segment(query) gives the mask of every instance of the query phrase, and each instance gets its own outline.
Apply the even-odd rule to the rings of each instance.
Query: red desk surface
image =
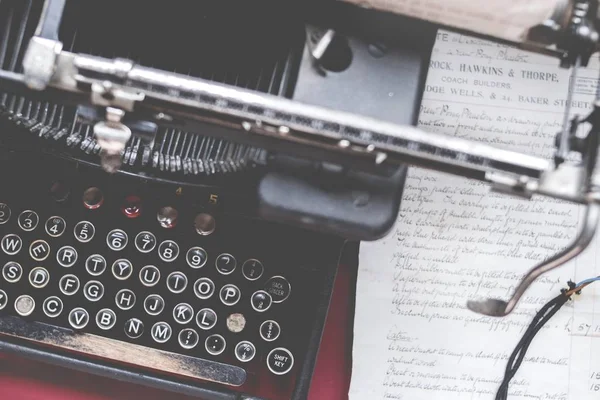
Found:
[[[70,370],[54,367],[11,356],[0,354],[0,400],[98,400],[133,399],[156,400],[160,399],[179,400],[191,400],[191,398],[131,384],[124,383]],[[343,400],[347,399],[351,367],[351,356],[354,291],[354,271],[352,267],[341,266],[336,281],[331,307],[326,326],[310,393],[309,400]]]

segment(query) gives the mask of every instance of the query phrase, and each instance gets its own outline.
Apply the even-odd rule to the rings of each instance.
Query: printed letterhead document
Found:
[[[572,262],[538,279],[528,291],[512,314],[503,318],[485,317],[466,309],[467,299],[494,297],[507,300],[523,274],[537,263],[565,247],[575,237],[583,207],[541,196],[526,201],[490,191],[487,184],[421,169],[410,168],[398,221],[389,236],[379,241],[361,244],[354,330],[353,371],[350,392],[350,400],[468,400],[493,399],[503,376],[507,360],[538,309],[559,293],[569,280],[578,281],[600,274],[598,234],[587,250]],[[457,34],[439,32],[433,54],[419,120],[420,127],[426,130],[467,138],[496,146],[549,157],[553,154],[555,135],[561,129],[570,71],[558,68],[557,60]],[[583,400],[600,399],[600,282],[589,286],[558,312],[535,338],[510,386],[509,400]],[[597,85],[597,66],[579,70],[571,108],[572,114],[587,116]]]

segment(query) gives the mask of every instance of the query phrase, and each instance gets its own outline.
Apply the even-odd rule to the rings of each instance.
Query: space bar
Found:
[[[0,318],[0,335],[15,337],[37,343],[129,365],[190,378],[204,380],[232,386],[240,386],[246,381],[246,371],[240,367],[151,348],[86,333],[76,333],[71,330],[35,322],[28,322],[16,317],[9,316]]]

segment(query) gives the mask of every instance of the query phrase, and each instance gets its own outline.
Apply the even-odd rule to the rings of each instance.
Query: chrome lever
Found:
[[[122,163],[122,155],[127,143],[132,135],[131,130],[120,121],[124,115],[124,111],[113,107],[106,107],[106,121],[101,121],[96,123],[93,128],[95,136],[101,148],[101,163],[104,170],[110,173],[116,172],[120,167]]]
[[[503,300],[490,298],[478,301],[470,300],[467,303],[467,307],[472,311],[485,315],[499,317],[505,316],[511,313],[520,299],[533,282],[540,276],[562,265],[571,260],[585,250],[593,238],[597,229],[597,225],[600,220],[600,203],[593,201],[587,205],[583,224],[578,235],[572,243],[561,252],[542,262],[529,271],[521,281],[508,302]]]

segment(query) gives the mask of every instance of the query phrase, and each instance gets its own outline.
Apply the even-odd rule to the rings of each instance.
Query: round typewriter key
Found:
[[[99,208],[103,203],[104,199],[102,191],[96,187],[92,187],[85,190],[82,199],[83,203],[86,208],[92,210]]]
[[[167,286],[170,292],[178,294],[183,292],[187,286],[188,282],[186,275],[180,272],[176,271],[171,273],[167,278]]]
[[[55,318],[59,316],[62,312],[63,308],[63,302],[59,297],[55,296],[50,296],[44,300],[43,305],[43,310],[46,316],[51,318]]]
[[[123,230],[119,229],[114,229],[108,233],[106,240],[108,246],[111,250],[115,251],[119,251],[123,250],[126,246],[128,242],[128,236]]]
[[[56,255],[57,263],[63,267],[68,268],[72,267],[76,263],[78,256],[78,254],[74,247],[68,246],[63,246],[57,251]]]
[[[102,274],[105,270],[107,265],[106,261],[104,257],[98,254],[93,254],[87,258],[85,263],[85,267],[88,273],[93,276],[98,276]]]
[[[163,299],[160,295],[152,294],[147,296],[144,302],[144,310],[150,315],[155,316],[160,314],[164,310],[165,304]]]
[[[170,325],[165,322],[156,322],[151,329],[151,335],[154,341],[158,343],[165,343],[170,339],[172,332]]]
[[[50,274],[45,268],[41,267],[35,267],[30,271],[29,276],[29,281],[31,285],[35,288],[44,288],[48,283],[50,279]]]
[[[194,220],[194,224],[196,231],[199,235],[206,236],[210,235],[214,232],[216,227],[216,223],[214,217],[209,214],[201,213],[196,216]]]
[[[31,296],[27,295],[21,295],[16,299],[14,304],[15,310],[20,316],[24,317],[28,316],[32,314],[35,308],[35,300]]]
[[[194,284],[194,292],[197,297],[204,300],[208,299],[214,294],[215,290],[215,286],[212,280],[208,278],[204,277],[198,279]]]
[[[259,329],[261,338],[266,341],[269,342],[276,340],[280,336],[281,330],[280,325],[275,321],[271,320],[267,320],[262,323]]]
[[[264,267],[262,263],[258,260],[254,259],[250,259],[245,261],[242,267],[242,272],[245,278],[251,281],[258,280],[262,276],[264,271]]]
[[[291,352],[283,347],[273,349],[268,355],[266,362],[267,362],[267,366],[272,373],[276,375],[284,375],[288,373],[292,368],[294,363],[294,358]]]
[[[80,221],[75,225],[74,230],[74,235],[77,240],[82,243],[86,243],[92,240],[95,234],[95,227],[91,222],[87,221]]]
[[[173,310],[173,317],[176,322],[180,324],[187,324],[193,319],[194,315],[194,310],[189,304],[185,303],[179,303]]]
[[[217,315],[212,309],[208,308],[204,308],[197,313],[196,318],[196,322],[199,327],[204,330],[209,330],[213,328],[216,324],[217,320]]]
[[[8,297],[5,291],[1,289],[0,290],[0,310],[4,309],[6,306],[8,302]]]
[[[251,302],[252,308],[256,311],[261,312],[265,312],[271,307],[272,303],[272,299],[270,295],[266,292],[262,290],[259,290],[254,293],[251,298]]]
[[[115,302],[118,307],[123,310],[127,310],[131,309],[135,305],[136,299],[134,292],[128,289],[122,289],[116,294],[115,298]]]
[[[222,303],[228,306],[232,306],[236,304],[240,299],[241,293],[238,287],[232,284],[225,284],[221,289],[219,294],[221,299]]]
[[[15,255],[21,250],[22,246],[22,239],[18,235],[14,234],[7,234],[2,238],[0,246],[5,254],[10,255]]]
[[[29,253],[32,259],[36,261],[43,261],[49,256],[50,252],[50,246],[46,241],[42,240],[36,240],[31,243],[29,250]]]
[[[48,235],[52,237],[59,237],[65,232],[66,228],[66,224],[65,220],[61,217],[57,216],[53,216],[48,218],[45,224],[45,230]]]
[[[226,342],[222,335],[214,334],[207,337],[205,341],[205,348],[208,353],[212,355],[217,355],[222,354],[226,347]]]
[[[9,221],[10,218],[12,213],[10,208],[7,204],[3,203],[0,203],[0,225],[5,223]]]
[[[158,250],[159,256],[163,261],[168,262],[172,262],[178,257],[179,253],[179,246],[174,241],[170,240],[165,240],[159,245]]]
[[[143,267],[140,271],[140,280],[143,285],[147,287],[153,287],[159,282],[160,278],[160,271],[156,266],[148,265]]]
[[[237,359],[242,362],[247,362],[251,361],[254,357],[256,353],[256,348],[251,342],[247,341],[242,341],[237,344],[235,348],[235,354]]]
[[[178,215],[178,211],[171,207],[162,207],[157,214],[157,219],[161,227],[168,229],[175,227],[177,222]]]
[[[86,327],[89,321],[89,313],[84,309],[80,307],[74,309],[70,312],[68,317],[69,323],[74,329],[82,329]]]
[[[112,272],[115,278],[119,280],[127,280],[131,276],[133,272],[133,268],[132,264],[129,260],[125,259],[118,259],[113,263],[112,268]]]
[[[23,273],[23,269],[19,263],[13,261],[9,261],[3,266],[2,271],[3,278],[10,283],[14,283],[18,282],[21,278]]]
[[[203,267],[206,263],[207,259],[207,252],[202,248],[196,246],[189,249],[186,254],[186,258],[188,265],[192,268],[199,268]]]
[[[144,331],[144,325],[142,321],[136,318],[130,318],[125,324],[124,329],[125,333],[129,338],[134,339],[141,337]]]
[[[80,282],[77,276],[69,274],[62,277],[59,282],[59,287],[62,293],[68,296],[74,295],[78,290],[80,286]]]
[[[281,303],[286,300],[289,296],[291,292],[291,286],[287,279],[281,276],[274,276],[269,279],[266,283],[264,288],[266,292],[270,295],[274,303]]]
[[[134,195],[130,195],[125,198],[124,203],[121,208],[122,213],[128,218],[136,218],[140,216],[142,212],[142,202],[140,197]]]
[[[18,218],[18,226],[25,231],[33,231],[37,226],[39,222],[39,217],[37,213],[31,210],[26,210],[21,212]]]
[[[193,348],[197,345],[199,341],[199,337],[198,333],[194,330],[190,328],[185,329],[181,330],[178,336],[178,341],[181,347],[188,350]]]
[[[142,231],[136,235],[135,241],[135,245],[138,250],[143,253],[148,253],[152,251],[156,246],[157,241],[155,235],[150,232],[146,231]]]
[[[104,294],[104,287],[101,282],[92,280],[86,283],[83,290],[85,298],[90,301],[93,302],[99,301],[103,296]]]
[[[97,313],[95,319],[98,327],[103,330],[110,330],[115,326],[117,318],[115,312],[108,308],[104,308]]]
[[[232,274],[236,267],[236,260],[232,255],[227,253],[223,253],[218,256],[215,262],[217,270],[223,275],[227,275]]]
[[[237,333],[241,332],[245,328],[246,322],[246,320],[243,314],[239,313],[236,313],[229,315],[226,321],[227,327],[230,332]]]

